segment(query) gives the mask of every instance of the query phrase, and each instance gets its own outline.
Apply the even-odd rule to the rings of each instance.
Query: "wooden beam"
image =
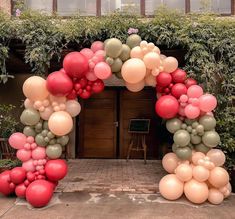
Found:
[[[101,0],[96,0],[96,16],[100,17],[101,15]]]
[[[145,16],[145,0],[140,0],[140,14],[143,16]]]
[[[231,0],[231,15],[235,15],[235,0]]]
[[[190,0],[185,0],[185,13],[189,13],[190,11]]]
[[[55,15],[57,12],[57,0],[53,0],[52,3],[52,12],[53,10],[52,14]]]
[[[13,11],[14,5],[14,1],[12,0],[10,2],[10,12],[12,16],[14,12]]]

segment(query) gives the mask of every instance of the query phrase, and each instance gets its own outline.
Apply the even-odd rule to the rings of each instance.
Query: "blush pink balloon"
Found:
[[[94,55],[94,53],[91,49],[87,48],[85,48],[81,50],[80,53],[85,56],[87,60],[91,59]]]
[[[202,95],[199,99],[200,104],[199,106],[201,110],[205,112],[209,112],[215,109],[217,105],[217,101],[216,99],[213,95],[209,94],[206,94]]]
[[[35,167],[33,163],[33,159],[31,159],[25,162],[23,162],[22,167],[28,172],[34,172],[35,171]]]
[[[91,48],[91,49],[94,53],[99,50],[104,50],[104,43],[100,41],[96,41],[92,43]]]
[[[104,58],[106,54],[104,50],[100,50],[96,51],[94,56],[97,60],[96,59],[96,63],[104,61]]]
[[[94,81],[98,79],[94,73],[93,71],[88,71],[85,76],[86,76],[86,78],[90,81]]]
[[[179,108],[178,114],[182,116],[185,116],[185,107],[181,106]]]
[[[94,69],[94,73],[96,76],[98,78],[104,80],[102,79],[106,79],[110,77],[112,73],[111,70],[110,66],[106,63],[104,62],[100,62],[97,64],[96,65]]]
[[[24,147],[25,142],[26,144],[26,136],[23,134],[19,132],[12,134],[9,139],[8,141],[9,141],[10,146],[16,149],[23,149]]]
[[[40,112],[40,117],[44,120],[49,120],[50,117],[54,111],[52,107],[50,106],[48,106],[48,108],[47,106],[43,112]]]
[[[175,153],[168,153],[163,157],[162,162],[163,168],[169,173],[174,173],[174,172],[178,165],[179,160],[176,155]]]
[[[187,91],[187,94],[189,98],[198,98],[203,95],[203,89],[198,85],[193,85],[189,87]]]
[[[204,154],[201,152],[196,152],[194,153],[193,153],[192,157],[192,161],[194,165],[198,165],[198,161],[201,159],[204,159],[205,158],[205,154]]]
[[[34,108],[34,104],[33,103],[30,99],[26,98],[24,102],[24,106],[27,110],[27,108],[32,108],[33,109]]]
[[[44,159],[46,156],[46,149],[43,147],[39,147],[35,148],[32,152],[32,158],[35,160]]]
[[[190,104],[186,106],[184,111],[187,118],[192,119],[193,119],[197,118],[200,114],[200,109],[198,107],[194,106],[191,104]]]
[[[212,161],[215,165],[216,166],[222,166],[225,162],[226,158],[224,152],[219,149],[210,149],[212,150],[208,151],[207,155],[210,159],[210,161]]]
[[[31,159],[31,150],[21,149],[19,149],[16,154],[17,158],[23,162],[25,162]]]

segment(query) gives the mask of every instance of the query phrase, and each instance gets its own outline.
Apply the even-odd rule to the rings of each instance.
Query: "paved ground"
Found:
[[[190,203],[183,198],[175,202],[171,202],[164,199],[157,193],[152,188],[164,173],[160,166],[160,162],[156,161],[149,161],[145,167],[142,161],[132,161],[127,164],[121,160],[77,160],[69,162],[70,170],[68,176],[59,186],[51,202],[47,207],[40,209],[34,209],[24,200],[13,197],[7,198],[0,196],[0,218],[9,219],[78,219],[132,219],[176,219],[180,218],[185,219],[235,219],[235,196],[233,195],[218,206],[211,205],[208,203],[201,205],[194,205]],[[115,186],[112,186],[112,182],[115,182]]]

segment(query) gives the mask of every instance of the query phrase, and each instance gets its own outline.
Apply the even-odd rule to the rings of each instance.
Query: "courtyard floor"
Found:
[[[158,183],[160,179],[165,173],[161,166],[161,162],[149,160],[145,166],[143,160],[131,160],[127,163],[125,160],[83,159],[81,160],[69,160],[69,173],[65,179],[61,181],[49,205],[43,208],[39,209],[32,208],[25,200],[12,197],[7,198],[0,196],[0,218],[17,219],[42,219],[78,219],[114,219],[118,218],[127,219],[168,219],[172,218],[176,219],[180,218],[187,219],[205,219],[210,218],[217,219],[235,219],[235,196],[233,195],[219,206],[215,206],[208,203],[197,205],[192,204],[183,198],[173,202],[163,199],[158,192]]]

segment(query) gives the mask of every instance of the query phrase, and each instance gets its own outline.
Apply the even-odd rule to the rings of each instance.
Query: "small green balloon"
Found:
[[[110,57],[108,57],[107,56],[106,61],[110,66],[114,63],[114,59]]]
[[[122,51],[120,55],[119,56],[120,59],[124,62],[130,58],[130,52],[131,50],[129,46],[125,44],[123,44],[122,47]]]
[[[47,133],[47,137],[51,139],[52,139],[56,136],[51,132],[50,131]]]
[[[23,130],[23,133],[27,136],[31,136],[35,137],[36,135],[36,133],[34,129],[29,126],[25,126]]]
[[[126,43],[131,49],[135,47],[140,45],[141,41],[142,41],[140,36],[136,34],[133,34],[131,35],[127,38]]]
[[[179,131],[175,132],[174,137],[173,135],[174,143],[180,146],[181,147],[183,147],[188,145],[190,141],[190,137],[189,133],[185,130],[177,130]]]
[[[50,139],[48,137],[44,137],[44,141],[48,143],[49,143]]]
[[[47,142],[45,141],[43,136],[41,134],[37,134],[35,138],[35,143],[36,141],[37,145],[44,147],[47,146]]]
[[[181,129],[186,129],[187,128],[187,124],[183,123],[181,126]]]
[[[176,150],[176,154],[179,159],[184,160],[189,160],[192,156],[192,150],[188,147],[182,147],[184,148],[179,148]]]
[[[45,129],[49,130],[48,123],[48,121],[44,121],[43,124],[43,129]]]
[[[192,127],[191,126],[187,126],[186,130],[190,133],[192,132]]]
[[[203,125],[199,124],[196,128],[196,131],[199,133],[203,133],[204,132],[204,128]]]
[[[182,121],[177,118],[175,118],[167,120],[166,125],[167,130],[171,133],[174,133],[180,129],[182,125]]]
[[[220,142],[220,138],[219,134],[215,131],[206,131],[202,137],[202,142],[208,147],[213,148],[211,147],[216,147]]]
[[[40,120],[40,116],[39,112],[33,109],[29,108],[27,109],[25,109],[22,113],[20,117],[20,121],[25,125],[36,125]]]
[[[196,127],[200,124],[197,122],[193,122],[192,124],[192,128],[195,129],[196,129]]]
[[[49,131],[45,129],[41,132],[42,136],[46,137]]]
[[[205,131],[209,131],[214,129],[216,126],[216,121],[214,117],[213,116],[206,115],[202,116],[199,120],[199,122],[202,126],[203,125]]]
[[[123,79],[121,72],[117,72],[116,74],[115,72],[115,76],[119,79]]]
[[[43,123],[39,122],[35,125],[35,129],[39,129],[37,130],[42,129],[42,124]]]
[[[193,144],[197,144],[201,143],[201,137],[197,135],[193,135],[189,136],[191,137],[191,143]]]
[[[192,132],[191,132],[193,135],[197,135],[197,133],[196,129],[192,129]]]
[[[69,139],[68,135],[64,135],[66,136],[62,136],[58,138],[57,139],[57,143],[61,144],[63,146],[67,145],[69,141]]]
[[[49,158],[52,159],[58,159],[62,154],[62,148],[60,144],[56,144],[52,145],[48,145],[46,149],[46,153]]]
[[[122,48],[122,43],[119,39],[115,38],[110,38],[112,39],[109,39],[105,45],[105,49],[106,53],[107,56],[112,58],[116,58],[121,54]]]
[[[195,120],[190,119],[186,118],[184,121],[187,125],[192,125],[194,121],[195,123]]]
[[[57,142],[55,138],[54,138],[50,140],[49,144],[52,145],[56,144]]]
[[[114,72],[120,72],[123,64],[122,60],[120,58],[116,58],[111,66],[111,67],[112,72],[116,73]]]
[[[196,147],[194,147],[196,151],[201,152],[205,154],[211,149],[212,148],[210,148],[206,146],[202,143],[201,143],[197,145],[194,146]]]
[[[38,134],[42,132],[42,129],[36,129],[35,127],[35,132]]]
[[[175,154],[176,153],[176,149],[177,150],[179,146],[174,143],[172,145],[172,150]]]

